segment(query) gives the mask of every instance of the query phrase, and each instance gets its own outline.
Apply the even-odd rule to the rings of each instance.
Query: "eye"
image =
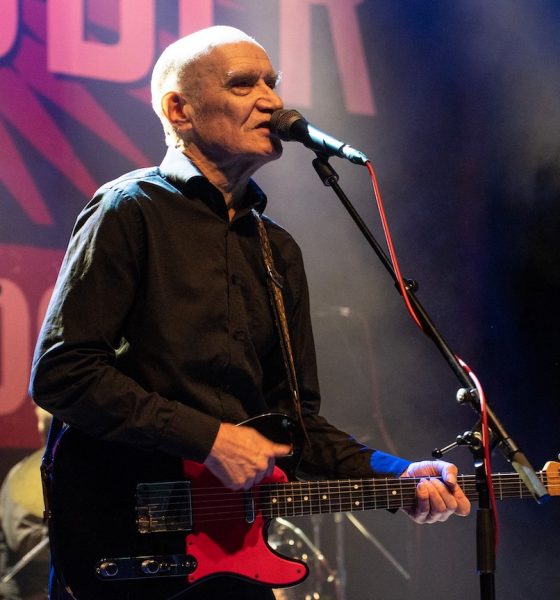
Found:
[[[281,73],[278,73],[265,78],[265,82],[268,87],[273,90],[279,85],[281,81],[282,75]]]
[[[228,86],[235,94],[244,95],[249,93],[254,88],[258,81],[256,77],[241,76],[231,79]]]
[[[233,93],[237,95],[248,95],[256,88],[263,83],[270,89],[274,90],[280,81],[280,74],[273,72],[263,75],[257,72],[253,73],[242,73],[232,74],[225,84],[225,87]]]
[[[241,79],[234,82],[233,81],[232,87],[242,87],[240,88],[249,87],[253,87],[254,85],[254,81],[249,79]]]

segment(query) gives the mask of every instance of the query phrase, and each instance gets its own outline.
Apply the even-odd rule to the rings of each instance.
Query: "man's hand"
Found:
[[[264,478],[272,475],[276,457],[287,456],[291,451],[291,447],[287,445],[274,443],[263,436],[254,429],[246,426],[237,426],[227,423],[221,423],[217,436],[210,452],[204,463],[207,468],[221,481],[224,486],[233,490],[247,490],[261,482]]]
[[[457,483],[457,466],[443,461],[422,461],[410,465],[400,477],[423,477],[416,488],[416,503],[414,507],[405,510],[416,523],[432,523],[445,521],[452,515],[467,516],[470,511],[470,503]],[[438,479],[431,479],[431,477],[441,477],[444,483]]]

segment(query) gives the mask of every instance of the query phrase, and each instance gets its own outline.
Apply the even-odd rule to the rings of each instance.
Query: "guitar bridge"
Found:
[[[138,532],[143,533],[191,531],[193,526],[191,492],[191,485],[189,481],[173,481],[173,482],[141,483],[136,486],[136,507]]]

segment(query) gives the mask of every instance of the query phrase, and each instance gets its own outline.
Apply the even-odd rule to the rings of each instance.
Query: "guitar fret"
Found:
[[[302,484],[298,482],[296,485],[296,495],[295,493],[296,501],[295,507],[296,512],[296,516],[301,516],[304,514],[303,509],[303,501]]]
[[[348,510],[353,511],[358,509],[361,507],[361,503],[357,496],[359,494],[360,486],[358,482],[349,480],[348,479],[347,484],[349,492],[348,495]]]
[[[364,488],[364,483],[362,480],[360,488],[361,510],[365,510]]]
[[[336,492],[330,490],[330,511],[334,513],[344,511],[343,507],[344,499],[342,494],[341,485],[341,481],[336,479]]]
[[[375,497],[371,491],[373,484],[373,480],[366,480],[362,482],[361,492],[362,504],[362,510],[369,510],[374,509],[375,505]]]
[[[388,509],[390,506],[389,490],[388,481],[385,482],[385,487],[387,504],[386,505]]]
[[[316,494],[316,489],[315,491],[316,486],[315,482],[310,482],[309,485],[310,498],[312,514],[316,514],[319,512],[318,509]]]
[[[344,491],[341,495],[341,505],[344,506],[344,502],[346,502],[346,510],[350,512],[353,508],[353,483],[349,479],[342,482],[339,482],[339,488],[341,483]]]
[[[288,515],[293,517],[296,514],[297,502],[294,485],[294,483],[290,482],[288,491],[287,500],[287,507]]]
[[[305,496],[304,497],[305,503],[305,507],[307,510],[307,512],[303,513],[308,515],[313,514],[313,509],[311,491],[311,487],[309,482],[308,481],[307,488],[307,492]]]
[[[346,485],[349,491],[348,496],[349,511],[357,510],[361,505],[361,501],[359,495],[361,484],[360,480],[350,480],[350,479],[346,481]]]
[[[322,508],[321,491],[320,487],[318,482],[315,482],[314,487],[315,485],[315,493],[316,509],[316,513],[319,514],[323,512]]]
[[[394,486],[398,485],[398,479],[388,480],[387,485],[388,509],[397,508],[399,507],[398,499],[399,501],[399,495],[397,490]]]
[[[298,509],[298,505],[301,506],[300,497],[298,491],[298,483],[292,483],[290,493],[291,491],[291,499],[290,503],[291,513],[292,516],[298,516],[299,514]]]
[[[292,504],[292,488],[293,484],[290,482],[284,486],[285,494],[284,498],[285,504],[285,509],[284,514],[287,516],[294,516],[291,514]]]
[[[503,498],[502,478],[503,477],[498,477],[499,491],[499,497],[501,501]]]
[[[301,495],[301,516],[309,514],[309,498],[308,494],[304,491],[304,485],[302,482],[300,491]]]
[[[269,512],[268,516],[272,518],[280,516],[279,510],[278,493],[278,485],[269,485],[268,488],[268,504]]]

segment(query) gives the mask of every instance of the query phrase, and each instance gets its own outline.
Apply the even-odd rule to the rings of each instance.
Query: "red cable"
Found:
[[[497,549],[499,542],[499,526],[496,497],[493,485],[490,452],[490,436],[488,424],[488,416],[486,399],[484,391],[476,375],[470,368],[461,358],[456,356],[460,364],[475,384],[479,399],[481,415],[481,424],[482,442],[484,453],[484,461],[489,491],[491,509],[494,528],[494,548]]]
[[[480,405],[482,440],[484,455],[484,461],[488,485],[494,528],[494,545],[496,550],[499,540],[499,528],[497,506],[492,480],[492,474],[490,458],[490,440],[487,409],[484,391],[478,379],[474,373],[462,359],[456,357],[460,364],[475,384],[478,393]],[[408,312],[418,327],[425,333],[421,322],[410,302],[404,281],[400,269],[391,236],[375,172],[369,160],[365,165],[370,173],[375,197],[392,264],[401,294]]]
[[[366,166],[370,174],[373,186],[374,194],[380,215],[382,225],[388,247],[391,260],[396,276],[399,288],[407,309],[410,315],[413,319],[418,327],[423,331],[423,327],[412,306],[409,299],[400,269],[394,248],[380,192],[375,172],[370,161],[366,161]]]

